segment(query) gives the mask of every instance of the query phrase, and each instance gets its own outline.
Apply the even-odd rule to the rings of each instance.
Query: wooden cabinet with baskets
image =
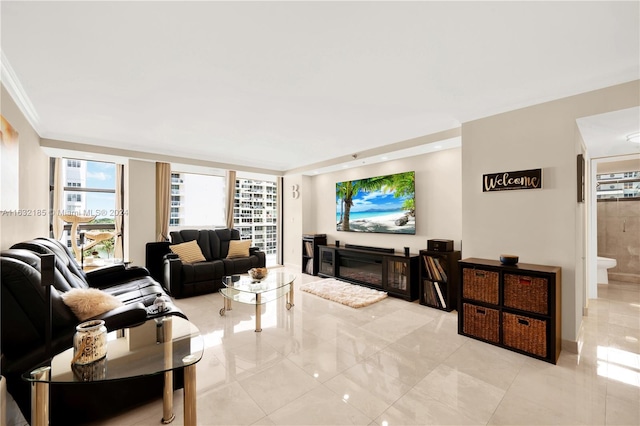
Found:
[[[318,275],[319,268],[318,249],[318,245],[326,245],[327,241],[325,234],[304,234],[302,240],[302,272],[311,275]]]
[[[459,278],[459,270],[458,262],[461,257],[460,251],[440,252],[438,251],[420,250],[420,270],[419,293],[419,300],[420,304],[447,311],[451,311],[457,308],[457,290]]]
[[[504,265],[497,261],[484,259],[469,258],[460,261],[461,280],[459,285],[458,320],[458,330],[460,334],[509,349],[556,364],[561,348],[561,267],[528,264]]]

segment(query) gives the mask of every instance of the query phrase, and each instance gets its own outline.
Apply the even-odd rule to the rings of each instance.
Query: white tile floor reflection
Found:
[[[223,300],[218,293],[175,301],[205,336],[207,346],[204,359],[197,365],[198,423],[204,425],[445,425],[479,424],[532,425],[551,424],[640,425],[640,284],[613,283],[600,287],[601,298],[590,303],[589,316],[584,320],[585,342],[581,356],[563,351],[557,366],[457,335],[457,312],[447,313],[390,297],[367,308],[354,309],[299,291],[295,295],[295,308],[286,311],[283,298],[263,307],[262,333],[254,333],[253,308],[236,304],[224,318],[218,315]],[[158,425],[162,401],[157,401],[99,424],[104,425]],[[176,425],[182,425],[182,392],[175,392]],[[319,278],[299,274],[297,285]]]

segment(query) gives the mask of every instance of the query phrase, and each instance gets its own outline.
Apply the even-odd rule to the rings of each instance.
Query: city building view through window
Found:
[[[606,200],[629,199],[635,199],[640,198],[640,171],[633,171],[631,172],[623,172],[597,175],[597,198]]]
[[[60,208],[56,215],[68,218],[65,222],[62,240],[68,247],[72,247],[70,233],[73,223],[71,219],[83,217],[87,221],[79,224],[79,229],[88,235],[115,231],[116,207],[116,164],[112,163],[64,158],[60,160],[60,181],[63,187]],[[192,173],[172,172],[171,180],[170,230],[185,229],[210,229],[226,227],[225,212],[226,198],[225,177]],[[234,228],[240,230],[241,240],[252,239],[252,245],[265,252],[268,266],[276,265],[277,245],[277,186],[275,181],[236,178],[233,214]],[[88,257],[113,258],[115,238],[108,238],[94,245],[83,254]]]
[[[225,226],[225,177],[190,173],[173,173],[171,175],[171,194],[170,227],[190,227],[198,229],[202,229]]]
[[[116,201],[116,167],[115,163],[82,160],[64,158],[60,160],[60,183],[63,185],[60,208],[53,217],[65,217],[62,240],[68,247],[72,247],[70,232],[73,224],[73,219],[81,221],[78,228],[89,235],[101,235],[102,240],[98,241],[87,238],[85,246],[90,246],[84,253],[86,257],[95,257],[107,259],[114,256],[115,231]],[[111,238],[104,233],[112,233]]]
[[[170,230],[183,229],[209,229],[225,227],[225,209],[226,201],[225,178],[221,176],[202,175],[193,173],[173,172],[171,176],[171,197]],[[239,230],[243,240],[252,239],[252,245],[265,252],[267,259],[267,266],[276,265],[277,241],[277,186],[275,181],[238,178],[235,185],[235,196],[233,214],[234,228]]]

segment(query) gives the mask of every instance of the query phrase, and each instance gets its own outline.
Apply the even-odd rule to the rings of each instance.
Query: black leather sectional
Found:
[[[98,288],[117,297],[125,305],[93,318],[104,320],[108,331],[136,325],[156,316],[173,315],[186,316],[173,305],[162,314],[151,313],[150,307],[158,293],[167,294],[159,283],[153,279],[145,268],[114,265],[84,273],[67,247],[56,240],[45,237],[16,244],[0,253],[1,295],[1,374],[6,377],[8,389],[28,421],[30,414],[30,385],[21,379],[22,374],[48,359],[45,350],[45,318],[47,307],[45,288],[41,284],[40,254],[53,254],[55,258],[54,281],[51,292],[52,326],[52,354],[71,348],[76,325],[80,322],[62,300],[61,294],[73,288]],[[141,380],[133,380],[114,383],[83,383],[81,387],[73,384],[51,386],[51,414],[53,424],[69,424],[82,423],[105,416],[162,395],[162,376]],[[174,381],[180,386],[181,376]]]

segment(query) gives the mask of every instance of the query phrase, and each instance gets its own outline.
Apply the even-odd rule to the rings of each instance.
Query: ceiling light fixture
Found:
[[[634,132],[636,133],[628,134],[626,138],[628,142],[640,143],[640,132]]]

